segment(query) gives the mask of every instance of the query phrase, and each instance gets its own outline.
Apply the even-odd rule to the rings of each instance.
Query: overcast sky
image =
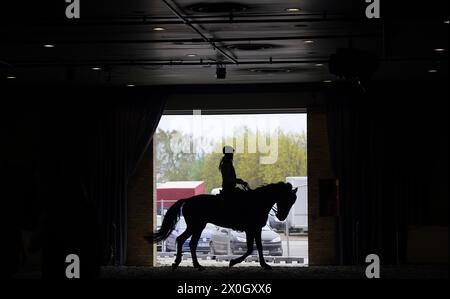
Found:
[[[205,139],[207,143],[214,141],[223,141],[225,138],[234,136],[235,132],[241,130],[245,127],[249,128],[254,132],[264,132],[266,135],[278,129],[284,132],[307,132],[307,127],[306,114],[296,114],[260,114],[206,115],[163,115],[159,124],[158,128],[165,130],[176,130],[188,135],[192,135],[196,138],[201,137]],[[209,151],[208,147],[203,150]]]

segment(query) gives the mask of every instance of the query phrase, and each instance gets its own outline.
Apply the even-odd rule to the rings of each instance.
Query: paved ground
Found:
[[[289,237],[289,242],[285,239],[287,238],[283,236],[282,240],[282,244],[283,250],[284,255],[288,256],[303,257],[305,260],[305,264],[308,264],[308,241],[307,237]],[[288,242],[289,244],[289,251],[288,248]]]

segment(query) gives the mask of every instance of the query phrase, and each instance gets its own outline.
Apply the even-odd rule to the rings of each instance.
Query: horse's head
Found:
[[[287,217],[291,208],[295,202],[297,197],[296,194],[298,188],[293,188],[293,186],[289,183],[280,183],[280,194],[278,194],[276,202],[277,206],[276,216],[280,221],[284,221]]]

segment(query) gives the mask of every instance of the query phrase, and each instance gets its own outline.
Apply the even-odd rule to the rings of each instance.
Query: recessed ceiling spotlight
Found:
[[[319,63],[315,64],[316,67],[320,67],[324,65],[325,64]]]
[[[185,56],[190,57],[195,57],[198,55],[196,54],[188,54]]]
[[[447,20],[443,22],[446,24],[449,24],[449,20]]]
[[[154,26],[153,31],[162,31],[167,30],[165,28],[161,27],[155,27]]]
[[[433,50],[436,52],[442,52],[446,50],[443,48],[437,48]]]
[[[331,83],[333,81],[331,80],[324,80],[323,83]]]
[[[135,87],[135,85],[133,84],[127,84],[126,87]]]
[[[286,8],[285,10],[288,12],[299,12],[302,10],[299,8]]]
[[[10,79],[16,79],[16,77],[14,76],[8,76],[5,78]]]
[[[45,48],[53,48],[56,46],[52,44],[46,44],[42,46]]]
[[[429,72],[427,73],[436,73],[439,71],[435,69],[431,69],[427,71]]]
[[[91,70],[95,71],[99,71],[102,69],[99,67],[92,67]]]
[[[307,44],[312,44],[315,42],[312,40],[305,40],[304,43]]]

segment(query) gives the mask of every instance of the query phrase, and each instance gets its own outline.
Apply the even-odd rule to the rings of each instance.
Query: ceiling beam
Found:
[[[57,21],[53,22],[29,22],[25,21],[13,25],[16,27],[41,26],[59,26],[68,27],[91,26],[120,26],[135,25],[133,26],[150,25],[154,26],[161,25],[182,25],[186,23],[178,19],[166,18],[152,18],[138,17],[136,18],[125,18],[121,19],[115,18],[85,19],[81,19],[74,22]],[[208,18],[196,20],[189,19],[189,23],[193,25],[199,24],[203,25],[224,24],[254,24],[277,23],[307,23],[330,22],[346,22],[365,23],[361,20],[337,18],[274,18],[246,17],[246,18],[220,19],[212,18]],[[7,25],[1,23],[0,25]]]
[[[227,53],[222,49],[216,45],[214,41],[212,41],[193,25],[191,24],[189,20],[179,13],[176,8],[169,4],[167,0],[162,0],[171,11],[178,17],[182,20],[184,24],[190,28],[200,36],[204,41],[205,42],[211,45],[214,49],[222,54],[222,55],[235,64],[236,64],[240,63],[236,59]]]
[[[145,60],[127,61],[123,60],[93,61],[90,60],[86,61],[42,61],[38,62],[20,61],[10,61],[9,63],[16,67],[63,67],[70,66],[75,67],[98,66],[202,66],[215,65],[216,61],[202,60],[194,61],[168,60],[160,61]],[[239,65],[260,65],[301,64],[307,64],[328,63],[328,58],[317,58],[319,59],[303,60],[299,59],[295,60],[289,59],[291,60],[247,60],[239,61]],[[231,65],[235,63],[230,61],[226,61],[221,64]]]
[[[111,66],[201,66],[216,65],[215,61],[206,59],[185,61],[179,60],[161,60],[137,59],[135,60],[82,60],[76,61],[62,60],[32,61],[17,60],[13,61],[8,61],[8,65],[12,67],[65,67],[69,66],[74,67]],[[240,60],[239,65],[281,65],[310,64],[324,64],[328,63],[329,59],[328,57],[317,57],[313,59],[294,59],[284,60],[280,59],[252,60]],[[380,62],[390,63],[395,62],[433,62],[437,59],[430,57],[395,57],[397,58],[380,59]],[[231,65],[233,62],[223,62],[223,64]],[[448,58],[444,58],[440,61],[448,61]]]
[[[308,40],[331,39],[367,38],[380,38],[380,33],[363,33],[361,34],[347,34],[315,35],[277,36],[255,37],[231,38],[210,38],[206,41],[202,38],[163,39],[139,39],[107,40],[94,39],[90,40],[88,39],[82,40],[75,39],[61,40],[52,40],[52,43],[57,44],[113,44],[134,44],[157,43],[212,43],[214,44],[220,42],[240,42],[263,41],[272,41],[295,40]],[[3,38],[5,39],[0,40],[0,44],[4,45],[11,44],[42,44],[42,41],[22,40],[13,40]],[[216,49],[218,49],[216,45]]]

